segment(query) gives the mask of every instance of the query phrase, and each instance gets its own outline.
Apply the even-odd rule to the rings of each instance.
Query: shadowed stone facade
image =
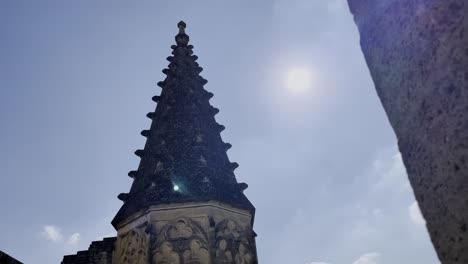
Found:
[[[378,94],[398,139],[398,143],[417,201],[426,220],[430,236],[442,263],[468,263],[468,83],[468,2],[464,0],[390,0],[386,1],[372,0],[348,0],[350,8],[359,29],[361,46]]]
[[[23,263],[17,260],[5,253],[1,251],[0,252],[0,264],[23,264]]]
[[[62,264],[112,264],[112,256],[115,246],[116,237],[109,237],[104,239],[101,241],[96,241],[92,242],[88,250],[83,251],[79,251],[77,254],[73,255],[64,256]]]
[[[247,184],[237,182],[234,171],[239,164],[229,161],[227,151],[232,145],[223,141],[220,134],[224,127],[216,122],[215,116],[220,111],[208,102],[213,95],[202,87],[208,82],[198,74],[203,70],[196,61],[198,56],[193,55],[193,46],[188,44],[190,38],[185,32],[185,23],[181,21],[178,25],[179,31],[175,38],[177,45],[172,45],[173,53],[167,59],[170,63],[163,73],[167,75],[164,81],[157,83],[162,89],[161,94],[152,98],[157,104],[156,110],[147,115],[152,121],[150,129],[140,132],[147,139],[144,149],[135,152],[141,159],[138,169],[127,174],[134,180],[129,193],[121,193],[118,197],[124,204],[111,222],[117,231],[117,239],[112,244],[112,258],[110,258],[110,246],[98,251],[93,245],[100,245],[104,242],[94,242],[90,249],[64,258],[62,264],[79,264],[83,263],[114,264],[258,264],[253,226],[255,209],[243,192],[247,188]]]

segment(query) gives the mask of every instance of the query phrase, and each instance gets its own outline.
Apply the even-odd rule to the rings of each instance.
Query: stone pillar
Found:
[[[426,221],[430,236],[442,263],[468,263],[468,235],[467,231],[468,215],[468,32],[468,1],[462,0],[347,0],[359,30],[361,46],[378,94],[398,139],[399,146],[415,195]]]
[[[133,216],[118,227],[118,237],[112,263],[117,264],[219,264],[225,263],[248,264],[257,263],[255,239],[255,234],[252,229],[252,216],[248,211],[235,208],[219,202],[198,202],[196,203],[185,203],[153,206]]]

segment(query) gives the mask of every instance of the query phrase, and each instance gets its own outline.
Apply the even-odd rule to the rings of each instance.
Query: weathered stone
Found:
[[[196,263],[200,264],[217,263],[239,263],[252,264],[257,263],[256,256],[255,234],[252,229],[253,218],[248,210],[235,208],[229,205],[214,201],[177,204],[152,206],[146,210],[135,214],[119,227],[117,245],[113,260],[113,264],[123,264],[132,263],[141,264],[152,263],[156,264],[163,263],[177,264],[182,263]]]
[[[348,0],[350,8],[360,32],[361,46],[378,94],[398,139],[399,147],[416,197],[426,221],[430,236],[442,263],[468,263],[468,162],[468,3],[464,0]]]

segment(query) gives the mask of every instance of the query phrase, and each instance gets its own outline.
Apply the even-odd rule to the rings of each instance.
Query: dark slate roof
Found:
[[[209,100],[213,95],[202,87],[208,82],[198,74],[203,70],[196,61],[198,56],[193,55],[193,45],[188,45],[189,37],[185,32],[185,23],[181,21],[178,25],[179,31],[175,38],[177,45],[172,46],[172,56],[168,57],[169,66],[162,72],[167,75],[164,81],[158,83],[162,90],[160,95],[152,97],[157,104],[156,110],[147,115],[152,121],[150,129],[141,132],[147,139],[144,149],[135,152],[141,159],[138,169],[128,173],[134,180],[129,193],[121,193],[118,198],[125,202],[111,223],[116,227],[122,221],[132,214],[151,205],[215,200],[254,212],[254,207],[242,192],[248,186],[244,183],[238,183],[233,172],[238,165],[234,162],[230,162],[226,152],[232,145],[223,142],[220,133],[225,127],[216,122],[215,117],[219,110],[210,105]]]
[[[0,252],[0,264],[21,264],[23,263],[17,260],[5,253],[1,251]]]

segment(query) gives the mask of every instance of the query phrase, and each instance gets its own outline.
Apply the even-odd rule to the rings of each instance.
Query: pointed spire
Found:
[[[231,145],[223,142],[220,134],[226,127],[217,123],[214,116],[220,111],[216,108],[210,105],[209,100],[214,95],[203,88],[208,81],[199,75],[202,69],[195,61],[199,58],[193,54],[193,46],[188,44],[189,38],[185,31],[186,25],[182,20],[178,25],[179,31],[175,38],[177,45],[173,45],[172,56],[168,57],[169,65],[162,71],[167,77],[156,84],[162,88],[160,95],[152,97],[157,104],[155,111],[146,114],[152,121],[150,128],[140,133],[148,139],[143,149],[134,152],[141,159],[137,170],[129,172],[129,176],[134,180],[129,193],[119,195],[119,199],[123,200],[124,204],[112,222],[115,227],[132,214],[149,206],[164,203],[176,203],[215,200],[252,211],[255,209],[242,192],[247,186],[238,183],[233,172],[239,165],[235,162],[231,162],[226,154]]]

